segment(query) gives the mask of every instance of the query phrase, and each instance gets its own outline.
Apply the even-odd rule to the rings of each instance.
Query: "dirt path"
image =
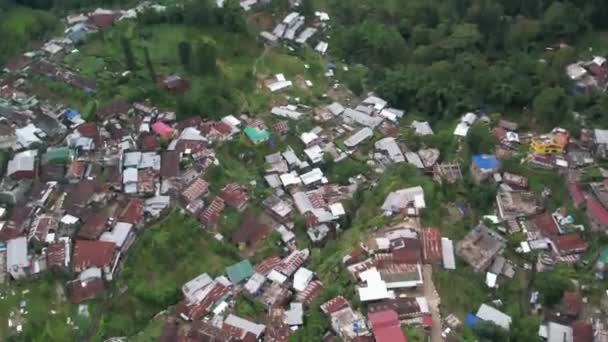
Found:
[[[424,265],[423,270],[424,294],[428,302],[432,317],[431,338],[431,342],[443,342],[444,340],[442,336],[441,337],[442,328],[440,311],[439,310],[440,298],[436,289],[433,282],[432,275],[432,265]]]

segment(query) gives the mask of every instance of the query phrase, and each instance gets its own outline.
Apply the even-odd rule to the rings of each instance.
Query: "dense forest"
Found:
[[[329,5],[335,27],[333,53],[350,62],[359,63],[348,80],[353,90],[361,90],[370,85],[377,86],[380,94],[399,107],[428,116],[433,120],[456,117],[464,111],[476,108],[500,111],[507,115],[533,111],[532,123],[547,126],[569,124],[572,109],[586,113],[591,120],[606,120],[601,114],[608,104],[606,96],[600,93],[573,97],[564,72],[565,65],[581,57],[580,50],[588,48],[580,43],[608,28],[608,2],[601,0],[544,1],[538,0],[441,0],[434,1],[416,0],[401,1],[395,0],[366,0],[352,1],[330,0]],[[592,51],[600,55],[608,51]]]

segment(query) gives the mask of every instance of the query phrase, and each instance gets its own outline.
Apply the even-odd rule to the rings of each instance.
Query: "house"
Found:
[[[209,185],[206,181],[201,178],[197,178],[189,184],[180,194],[182,199],[184,203],[188,204],[206,195],[208,191]]]
[[[386,137],[375,142],[374,147],[379,150],[387,156],[392,163],[400,163],[405,161],[405,158],[401,150],[394,137]]]
[[[500,165],[497,159],[494,155],[475,155],[472,157],[471,170],[471,174],[477,182],[481,182],[489,179],[492,175],[498,171]]]
[[[100,237],[99,241],[108,241],[114,243],[116,249],[123,253],[127,251],[130,247],[134,241],[135,237],[133,233],[133,225],[129,223],[123,222],[117,222],[114,226],[111,231],[104,232]]]
[[[67,287],[70,297],[70,302],[74,304],[79,304],[83,302],[100,296],[105,290],[105,286],[102,277],[102,272],[100,268],[93,267],[84,271],[74,280],[67,283]]]
[[[264,129],[261,129],[257,127],[250,126],[246,126],[243,131],[251,141],[252,143],[256,145],[265,142],[269,140],[270,136],[269,132]]]
[[[608,232],[608,211],[599,201],[594,198],[588,198],[586,202],[586,213],[590,223],[592,231],[597,231]]]
[[[234,315],[230,314],[223,323],[222,330],[228,331],[230,335],[243,340],[250,334],[253,335],[253,339],[249,338],[247,339],[253,341],[257,340],[264,331],[266,327],[265,325],[255,323],[244,319]]]
[[[425,297],[407,297],[403,298],[399,297],[400,298],[382,300],[376,303],[370,303],[368,306],[368,313],[381,312],[385,310],[394,310],[398,315],[400,320],[405,320],[429,314],[429,306]]]
[[[313,272],[303,267],[302,267],[298,269],[294,275],[293,283],[293,287],[296,291],[300,292],[304,291],[311,281],[312,281],[314,274]]]
[[[369,127],[365,127],[355,133],[344,141],[344,145],[347,147],[351,148],[355,147],[367,139],[371,138],[373,136],[373,132]]]
[[[401,329],[398,314],[393,310],[378,311],[380,312],[369,313],[368,316],[373,334],[377,342],[406,342],[406,339]]]
[[[411,125],[412,129],[413,128],[416,135],[421,136],[433,135],[434,133],[430,125],[427,121],[423,121],[421,122],[414,120]]]
[[[223,188],[218,195],[228,206],[232,207],[241,212],[246,208],[248,199],[247,190],[244,186],[236,183],[230,183]]]
[[[579,254],[585,251],[588,247],[587,242],[581,238],[581,236],[577,233],[573,232],[564,235],[554,236],[550,238],[555,251],[558,255],[563,256],[571,255],[575,254]]]
[[[266,210],[266,212],[272,216],[276,221],[283,223],[288,223],[291,219],[292,206],[288,203],[284,201],[279,197],[275,195],[272,195],[264,200],[262,204]]]
[[[497,193],[496,200],[499,217],[501,220],[505,221],[521,217],[531,216],[539,213],[542,209],[542,208],[534,193],[526,191],[500,191]]]
[[[90,217],[88,217],[80,229],[78,230],[77,237],[81,239],[92,240],[98,240],[101,235],[106,229],[106,225],[108,221],[108,215],[102,211],[94,212]]]
[[[179,176],[180,172],[180,153],[177,151],[164,151],[161,155],[161,162],[160,175],[163,180],[171,179]]]
[[[573,330],[570,326],[564,325],[554,322],[549,322],[546,327],[547,331],[547,342],[574,342],[573,335]]]
[[[439,230],[435,228],[427,228],[422,230],[422,236],[423,258],[426,263],[439,263],[442,259],[442,239],[441,234]]]
[[[256,244],[260,241],[267,237],[267,236],[271,231],[271,227],[257,219],[253,214],[254,213],[250,213],[245,215],[243,222],[237,231],[233,233],[231,238],[232,242],[243,248],[247,246],[252,246]]]
[[[426,207],[424,196],[424,190],[420,185],[415,187],[407,188],[389,193],[381,208],[385,213],[390,214],[398,213],[405,209],[413,209],[416,215],[418,210]]]
[[[7,176],[13,179],[18,180],[29,179],[33,179],[35,175],[36,166],[37,150],[29,150],[21,152],[14,155],[12,159],[8,163],[6,173]]]
[[[477,312],[476,316],[480,319],[486,321],[490,321],[508,331],[512,322],[511,317],[504,313],[498,310],[493,307],[486,304],[482,304]]]
[[[245,260],[241,261],[226,268],[226,273],[228,277],[232,284],[237,285],[245,280],[249,279],[253,275],[254,271],[253,267],[249,260],[245,259]]]
[[[219,197],[215,197],[207,207],[201,211],[198,217],[199,221],[206,227],[209,229],[215,228],[219,222],[221,217],[220,218],[221,213],[225,208],[225,202]]]
[[[442,245],[442,259],[444,268],[448,270],[454,270],[456,269],[456,265],[454,253],[454,248],[452,240],[444,237],[441,239]]]
[[[48,148],[46,152],[45,157],[46,162],[51,163],[66,164],[72,161],[74,156],[72,152],[69,148],[64,146],[65,147],[52,147]]]
[[[594,132],[595,155],[600,158],[604,159],[608,157],[608,130],[604,129],[594,129],[593,134]]]
[[[130,198],[118,217],[118,221],[128,223],[137,226],[142,222],[144,213],[144,203],[141,199],[135,198]]]
[[[303,313],[304,315],[303,308],[303,303],[293,302],[291,303],[290,304],[290,309],[287,311],[285,311],[285,317],[284,319],[286,323],[290,326],[298,326],[303,324]]]
[[[317,164],[323,161],[324,153],[322,149],[319,145],[315,145],[305,149],[304,152],[312,164]]]
[[[530,144],[530,149],[533,154],[542,155],[550,155],[559,154],[563,153],[565,148],[569,141],[569,136],[568,132],[560,128],[556,128],[549,134],[533,138]]]
[[[101,241],[97,241],[77,240],[74,245],[73,260],[72,268],[74,272],[81,272],[90,267],[97,267],[102,269],[107,278],[111,278],[113,264],[115,253],[115,245],[113,242]]]
[[[25,278],[29,272],[30,262],[28,255],[28,245],[27,238],[23,236],[8,240],[6,247],[6,269],[13,279],[17,280]]]
[[[369,115],[360,111],[348,108],[343,111],[343,119],[348,123],[354,123],[371,128],[375,128],[382,123],[383,119],[382,117],[374,116]]]
[[[360,286],[357,288],[359,296],[361,302],[375,301],[388,298],[390,297],[388,290],[387,284],[382,279],[381,275],[375,267],[372,267],[358,274],[358,276],[367,286]]]
[[[165,123],[160,121],[158,121],[151,125],[152,130],[162,138],[165,139],[170,139],[175,136],[175,130]]]
[[[52,270],[67,271],[69,267],[71,258],[71,242],[69,238],[65,237],[50,243],[49,244],[46,251],[47,253],[47,267]]]
[[[564,316],[570,319],[574,319],[578,318],[578,317],[581,312],[583,308],[583,301],[580,293],[576,291],[565,291],[562,296],[561,301],[559,305],[559,312]]]
[[[485,226],[481,224],[471,230],[465,237],[465,238],[457,243],[457,255],[464,259],[469,264],[473,267],[474,272],[482,272],[489,267],[493,260],[502,249],[506,247],[506,243],[504,239],[496,233],[492,231]]]
[[[366,321],[364,317],[359,311],[355,311],[344,297],[338,296],[321,305],[321,309],[330,319],[332,330],[342,339],[347,341],[354,340],[358,337],[365,336],[369,334]]]

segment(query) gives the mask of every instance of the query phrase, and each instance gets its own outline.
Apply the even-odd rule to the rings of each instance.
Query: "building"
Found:
[[[269,140],[270,136],[269,132],[264,129],[261,129],[257,127],[250,126],[246,126],[243,131],[251,141],[253,143],[256,145],[265,142]]]
[[[115,255],[115,245],[113,242],[101,241],[97,241],[77,240],[74,245],[73,262],[72,266],[74,272],[81,272],[90,267],[98,267],[103,271],[107,278],[111,278],[112,269]]]
[[[608,232],[608,210],[598,201],[594,198],[588,198],[586,202],[586,211],[589,222],[593,231],[597,231]]]
[[[201,178],[197,178],[189,184],[180,194],[182,199],[184,203],[188,204],[206,195],[208,191],[209,185],[206,181]]]
[[[387,137],[376,141],[374,145],[376,149],[381,151],[388,157],[391,162],[396,163],[400,163],[405,161],[405,157],[402,152],[394,137]]]
[[[18,280],[26,277],[30,268],[30,263],[28,255],[28,245],[27,238],[23,236],[8,240],[6,247],[6,269],[13,279]]]
[[[506,247],[506,243],[503,238],[483,225],[480,224],[469,232],[465,237],[465,238],[457,243],[457,255],[464,259],[469,264],[472,266],[475,272],[482,272],[489,267],[493,260],[502,249]]]
[[[249,260],[247,259],[227,267],[226,272],[228,278],[232,283],[236,285],[251,277],[253,275],[254,271],[253,267]]]
[[[471,170],[471,174],[477,182],[481,182],[489,179],[492,175],[498,171],[500,165],[497,159],[494,155],[475,155],[472,157]]]
[[[33,179],[35,175],[35,171],[37,154],[37,150],[28,150],[15,154],[13,157],[8,163],[6,174],[9,177],[16,180]]]
[[[491,306],[484,304],[482,304],[477,312],[476,316],[480,319],[486,321],[490,321],[506,330],[509,330],[512,321],[511,317],[500,311]]]
[[[381,208],[385,213],[390,214],[398,213],[405,209],[413,209],[415,214],[417,214],[417,210],[422,209],[426,207],[424,196],[424,190],[420,185],[415,187],[407,188],[389,193]]]
[[[372,137],[373,136],[373,132],[369,127],[365,127],[355,133],[344,141],[344,144],[346,147],[353,148],[355,147],[364,141]]]
[[[546,155],[559,154],[563,153],[565,148],[569,141],[569,137],[568,132],[562,129],[556,128],[551,133],[546,135],[542,135],[533,139],[530,144],[530,149],[533,154],[542,155]]]
[[[441,234],[439,230],[435,228],[428,228],[422,230],[422,244],[423,258],[425,263],[438,263],[442,261],[442,239]]]
[[[372,332],[377,342],[406,342],[406,339],[401,328],[398,314],[393,310],[387,310],[367,314],[370,322]]]
[[[218,195],[225,203],[227,205],[234,208],[240,212],[246,208],[248,200],[247,189],[243,186],[239,184],[235,183],[230,183],[223,188]]]
[[[534,193],[526,191],[500,191],[497,193],[496,200],[499,217],[501,220],[505,221],[521,217],[528,217],[539,213],[542,209],[542,207],[538,201]]]

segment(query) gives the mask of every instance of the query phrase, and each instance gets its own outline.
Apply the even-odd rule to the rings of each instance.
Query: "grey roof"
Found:
[[[260,289],[262,287],[266,280],[266,276],[262,274],[258,273],[254,273],[248,280],[245,284],[244,286],[245,290],[251,294],[255,295]]]
[[[312,27],[308,27],[302,31],[296,40],[297,43],[302,44],[306,43],[306,41],[314,35],[316,34],[317,30],[317,29]]]
[[[136,168],[132,167],[128,168],[123,171],[123,183],[127,184],[128,183],[136,183],[138,180],[138,172]]]
[[[348,108],[344,111],[343,115],[345,119],[349,120],[361,125],[369,127],[375,127],[379,125],[383,121],[383,117],[373,117],[367,114],[353,109]]]
[[[376,141],[375,148],[386,152],[391,160],[396,163],[403,162],[406,160],[394,137],[387,137]]]
[[[265,179],[269,186],[274,189],[277,188],[281,187],[282,184],[279,175],[275,174],[270,174],[265,176]]]
[[[302,325],[303,323],[303,304],[301,303],[293,302],[289,304],[291,305],[289,310],[285,312],[285,320],[287,324],[291,326],[298,325]]]
[[[13,269],[18,269],[30,266],[29,265],[28,256],[27,238],[23,236],[7,241],[7,247],[6,266],[8,271],[11,271]]]
[[[397,212],[405,208],[410,204],[414,204],[414,207],[419,208],[425,208],[424,197],[424,189],[420,186],[415,187],[407,188],[396,191],[389,193],[382,206],[383,211]]]
[[[343,113],[345,110],[344,106],[337,102],[334,102],[326,107],[331,113],[335,115],[339,115]]]
[[[608,144],[608,130],[602,129],[596,129],[594,130],[595,142],[598,144]]]
[[[9,161],[7,168],[7,175],[11,175],[19,171],[33,171],[35,167],[35,163],[37,154],[37,150],[27,150],[29,151],[24,151],[17,154]]]
[[[109,232],[104,232],[101,236],[99,240],[112,242],[119,248],[123,246],[127,238],[131,232],[133,225],[129,223],[123,222],[118,222],[113,229]]]
[[[456,269],[456,266],[454,252],[454,248],[452,240],[445,238],[442,237],[441,241],[442,245],[442,251],[443,265],[445,269],[452,270]]]
[[[295,120],[301,119],[299,118],[304,115],[302,113],[284,106],[279,106],[281,107],[274,107],[271,109],[271,113],[278,116]]]
[[[141,153],[141,158],[139,161],[138,165],[137,165],[139,169],[151,168],[155,170],[160,170],[161,164],[161,157],[158,153],[154,152],[144,152],[146,153]]]
[[[225,319],[224,323],[229,325],[235,327],[239,328],[247,332],[250,332],[256,336],[256,338],[260,336],[265,329],[265,325],[255,323],[244,319],[232,314],[231,314]]]
[[[512,321],[511,317],[500,311],[491,306],[484,304],[482,304],[477,312],[476,316],[482,320],[491,321],[497,325],[507,330],[509,330]]]
[[[411,125],[417,135],[422,135],[420,136],[428,135],[432,135],[433,131],[429,123],[426,121],[421,122],[417,121],[413,121]]]
[[[366,139],[367,139],[373,136],[373,132],[370,128],[366,127],[365,127],[361,129],[344,141],[345,146],[350,147],[354,147],[356,146]]]
[[[142,156],[141,152],[136,151],[134,152],[128,152],[124,153],[123,158],[123,165],[125,168],[128,167],[137,167],[139,164]]]
[[[303,192],[297,192],[292,195],[294,200],[294,204],[301,214],[303,214],[309,211],[312,211],[314,208],[307,195]]]

